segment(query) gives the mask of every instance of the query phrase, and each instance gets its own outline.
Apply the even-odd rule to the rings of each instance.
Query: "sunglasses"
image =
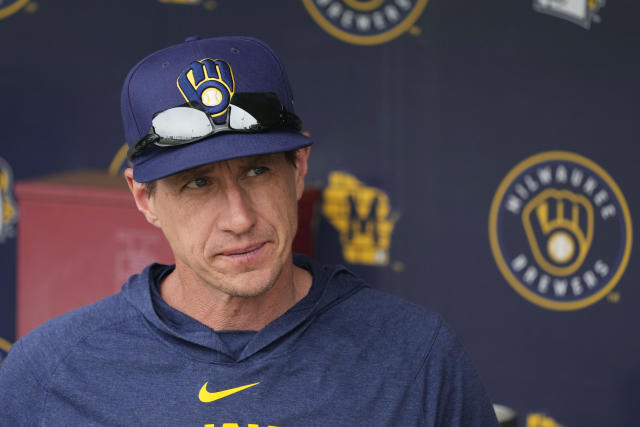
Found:
[[[127,157],[131,159],[141,155],[152,144],[162,147],[170,147],[183,145],[199,141],[216,134],[227,132],[239,132],[256,133],[284,129],[301,131],[302,127],[301,119],[294,114],[286,110],[274,92],[265,93],[235,93],[229,105],[225,122],[220,124],[216,123],[206,111],[204,106],[197,102],[191,102],[156,113],[152,119],[152,125],[149,133],[132,145],[127,153]]]

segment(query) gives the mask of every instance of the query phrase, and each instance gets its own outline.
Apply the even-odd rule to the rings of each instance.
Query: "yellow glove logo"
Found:
[[[217,117],[225,114],[235,90],[235,82],[232,70],[229,64],[225,61],[206,58],[199,61],[192,62],[179,76],[177,82],[178,87],[185,100],[189,102],[196,102],[204,106],[206,111],[213,117]]]
[[[345,172],[332,172],[329,177],[329,184],[324,193],[323,213],[339,233],[343,251],[343,256],[346,261],[353,264],[380,265],[387,265],[389,261],[389,248],[391,240],[391,236],[397,216],[391,212],[391,208],[387,194],[376,188],[365,186],[355,177]]]
[[[592,204],[585,196],[566,190],[546,189],[525,205],[522,214],[522,221],[531,250],[536,261],[545,272],[557,276],[568,276],[574,273],[582,264],[592,243],[594,231],[594,216]]]

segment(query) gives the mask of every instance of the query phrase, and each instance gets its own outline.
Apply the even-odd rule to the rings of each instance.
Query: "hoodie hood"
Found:
[[[157,285],[175,267],[158,264],[150,265],[138,275],[132,276],[122,288],[122,292],[127,301],[142,315],[150,328],[163,340],[176,350],[198,360],[213,363],[238,363],[248,359],[257,360],[267,357],[272,357],[290,350],[297,341],[297,337],[305,333],[316,317],[366,287],[363,281],[357,278],[344,267],[321,265],[302,255],[294,254],[294,264],[310,272],[313,278],[311,287],[308,294],[281,316],[253,335],[240,351],[231,351],[220,333],[168,305],[160,296]]]

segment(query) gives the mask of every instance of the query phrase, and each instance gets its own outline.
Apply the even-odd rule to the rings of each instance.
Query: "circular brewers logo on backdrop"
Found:
[[[314,20],[326,31],[338,39],[354,44],[369,45],[384,43],[397,37],[410,29],[423,12],[428,0],[303,0],[304,5]]]
[[[537,154],[526,159],[513,168],[502,181],[492,202],[489,221],[490,242],[493,255],[501,272],[510,285],[526,299],[542,307],[557,310],[573,310],[583,308],[595,303],[611,292],[620,279],[628,263],[632,240],[631,218],[624,196],[615,182],[606,171],[589,159],[570,152],[554,151]]]

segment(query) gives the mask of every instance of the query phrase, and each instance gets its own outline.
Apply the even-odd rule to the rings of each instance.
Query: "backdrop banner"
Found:
[[[291,79],[297,111],[314,140],[307,185],[319,189],[314,251],[319,261],[344,264],[374,286],[439,312],[458,333],[494,401],[517,411],[519,426],[635,426],[640,398],[640,345],[633,326],[640,324],[639,260],[634,228],[640,206],[637,113],[640,109],[639,3],[626,0],[538,0],[480,2],[463,0],[291,0],[285,5],[259,0],[17,0],[0,2],[0,92],[0,176],[2,223],[0,230],[0,359],[16,339],[16,232],[20,219],[20,200],[14,193],[14,183],[79,169],[95,169],[118,174],[125,166],[119,96],[127,71],[145,55],[191,36],[246,35],[262,38],[280,54]]]

